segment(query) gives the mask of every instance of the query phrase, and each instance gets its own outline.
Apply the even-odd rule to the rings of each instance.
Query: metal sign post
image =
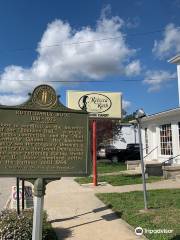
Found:
[[[141,134],[141,119],[146,116],[146,115],[143,109],[141,109],[137,110],[134,114],[134,116],[137,122],[138,128],[139,141],[140,149],[140,154],[141,166],[142,174],[143,186],[144,202],[144,209],[147,210],[147,193],[146,186],[145,171],[143,155],[142,137]]]
[[[41,178],[39,178],[35,181],[34,186],[34,208],[33,221],[33,225],[32,240],[42,240],[42,231],[43,213],[44,198],[45,192],[45,184],[43,179]]]
[[[97,186],[97,155],[96,150],[97,152],[96,141],[96,120],[93,120],[92,130],[93,140],[93,185],[96,186]]]
[[[23,179],[21,179],[22,183],[22,210],[24,210],[25,196],[25,180]]]
[[[138,127],[139,141],[140,147],[140,151],[141,165],[142,175],[143,185],[144,201],[144,209],[147,210],[147,192],[146,185],[145,172],[144,161],[143,156],[143,152],[142,141],[141,132],[140,119],[137,119]]]
[[[20,198],[19,194],[20,196],[19,187],[19,177],[17,177],[16,180],[16,200],[17,210],[17,214],[20,215]]]

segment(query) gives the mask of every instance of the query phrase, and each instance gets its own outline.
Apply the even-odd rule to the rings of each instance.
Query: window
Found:
[[[160,128],[160,141],[161,151],[161,155],[171,155],[173,154],[172,147],[172,135],[171,124],[164,124],[166,125],[161,125]]]
[[[145,146],[146,154],[148,154],[148,139],[147,128],[145,128]]]

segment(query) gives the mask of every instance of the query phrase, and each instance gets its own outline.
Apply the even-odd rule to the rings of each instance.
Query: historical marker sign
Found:
[[[62,105],[59,101],[55,91],[52,87],[45,85],[36,87],[28,102],[22,105],[13,107],[0,106],[0,176],[14,176],[29,178],[57,178],[63,176],[84,176],[89,174],[89,139],[88,116],[87,112],[69,109]]]

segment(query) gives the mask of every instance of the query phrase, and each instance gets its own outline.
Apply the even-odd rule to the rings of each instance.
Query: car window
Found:
[[[139,144],[127,144],[127,149],[135,148],[138,149],[139,148]]]
[[[136,145],[135,148],[139,149],[139,145]]]
[[[106,148],[115,149],[116,149],[116,147],[111,145]]]
[[[127,148],[130,149],[128,148],[133,148],[133,144],[127,144]]]
[[[105,149],[105,146],[98,146],[97,148],[98,150]]]

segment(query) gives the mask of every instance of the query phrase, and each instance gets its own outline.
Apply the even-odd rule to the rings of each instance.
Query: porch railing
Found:
[[[152,152],[158,148],[158,146],[157,146],[148,153],[143,157],[145,158],[151,154]],[[148,148],[143,148],[146,149]]]
[[[166,160],[162,162],[162,166],[168,166],[172,165],[173,161],[173,159],[174,159],[179,156],[180,156],[180,154],[178,154],[178,155],[170,157]]]

